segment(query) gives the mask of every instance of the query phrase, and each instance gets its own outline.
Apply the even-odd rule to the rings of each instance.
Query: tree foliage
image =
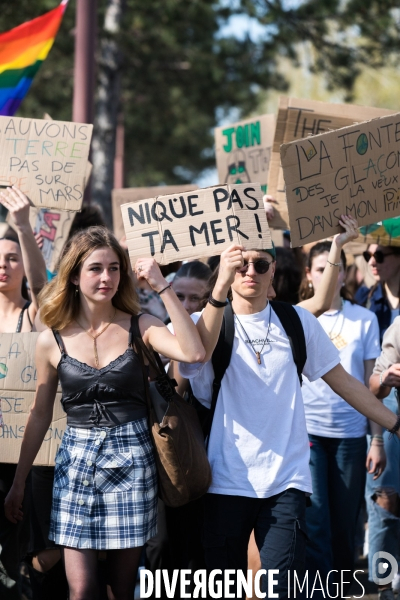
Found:
[[[220,25],[233,13],[212,0],[127,0],[125,17],[118,41],[123,57],[121,102],[125,121],[125,160],[128,185],[149,185],[192,181],[203,169],[214,165],[212,128],[216,125],[218,115],[236,108],[246,114],[257,106],[257,87],[284,87],[283,78],[276,73],[273,55],[267,47],[261,48],[249,39],[239,41],[232,37],[219,37]],[[72,101],[75,0],[70,0],[60,31],[48,58],[43,65],[19,111],[19,115],[41,117],[46,111],[55,119],[72,119]],[[17,14],[14,2],[4,6],[0,12],[0,30],[4,31],[55,6],[56,0],[19,0],[19,9]],[[98,29],[100,37],[106,35],[103,30],[105,0],[99,0]]]
[[[331,89],[343,88],[347,93],[347,99],[351,100],[355,82],[365,64],[378,68],[386,64],[389,58],[398,64],[400,49],[400,10],[398,0],[305,0],[298,2],[279,0],[240,0],[237,6],[237,12],[244,12],[253,17],[266,27],[266,37],[260,42],[269,44],[278,54],[288,57],[296,62],[298,45],[304,42],[311,43],[316,52],[316,59],[311,68],[316,72],[323,72]]]
[[[354,82],[363,64],[383,65],[389,56],[398,56],[400,48],[400,32],[398,0],[255,0],[163,0],[126,0],[126,12],[118,42],[123,56],[121,91],[121,104],[125,117],[126,150],[125,159],[127,185],[168,184],[193,180],[203,169],[214,165],[212,129],[220,116],[234,108],[244,116],[256,108],[260,89],[285,88],[284,77],[277,72],[275,59],[283,55],[297,61],[296,44],[307,41],[314,46],[317,58],[313,67],[316,71],[323,71],[331,86],[347,89],[349,99]],[[41,117],[46,111],[55,119],[70,120],[72,115],[73,65],[75,14],[75,0],[70,0],[61,28],[51,52],[38,74],[19,112],[21,116]],[[18,0],[18,12],[15,2],[1,1],[0,31],[5,31],[54,7],[59,0]],[[234,13],[246,13],[265,25],[265,37],[255,41],[246,36],[241,40],[220,34],[220,27]],[[98,0],[97,25],[100,39],[106,35],[103,29],[106,0]]]

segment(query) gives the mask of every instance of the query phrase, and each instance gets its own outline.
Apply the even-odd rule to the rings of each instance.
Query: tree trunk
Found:
[[[92,147],[93,172],[92,177],[92,199],[101,206],[108,226],[112,228],[112,216],[111,193],[114,181],[114,165],[116,137],[120,96],[122,58],[117,41],[126,4],[124,0],[107,0],[107,6],[100,44],[98,67],[98,80],[96,106],[95,123]]]

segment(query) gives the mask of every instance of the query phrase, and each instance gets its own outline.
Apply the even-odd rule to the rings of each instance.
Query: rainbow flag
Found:
[[[60,25],[68,0],[63,0],[59,6],[43,15],[0,35],[0,115],[13,116],[17,110],[28,90],[36,73],[47,56],[52,46]]]

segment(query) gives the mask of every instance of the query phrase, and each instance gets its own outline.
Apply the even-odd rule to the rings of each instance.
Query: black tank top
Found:
[[[62,391],[62,397],[61,402],[67,415],[67,422],[69,426],[84,428],[103,427],[114,427],[121,424],[146,417],[147,413],[146,400],[142,371],[139,358],[132,347],[132,325],[129,337],[129,346],[125,352],[103,368],[97,369],[70,356],[66,353],[64,344],[58,331],[53,331],[61,352],[61,358],[57,368]]]

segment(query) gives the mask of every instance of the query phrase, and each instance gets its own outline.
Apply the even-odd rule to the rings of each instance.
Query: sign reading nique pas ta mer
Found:
[[[325,238],[341,231],[338,220],[342,214],[349,214],[356,218],[360,226],[368,225],[400,215],[400,113],[349,126],[330,132],[298,140],[281,146],[281,159],[286,188],[291,236],[291,242],[293,247]]]
[[[129,254],[133,265],[138,257],[153,256],[159,264],[167,264],[171,262],[220,254],[226,248],[233,244],[238,244],[250,249],[272,248],[271,238],[263,204],[260,184],[249,183],[234,185],[224,185],[172,195],[158,197],[125,204],[121,208]]]

